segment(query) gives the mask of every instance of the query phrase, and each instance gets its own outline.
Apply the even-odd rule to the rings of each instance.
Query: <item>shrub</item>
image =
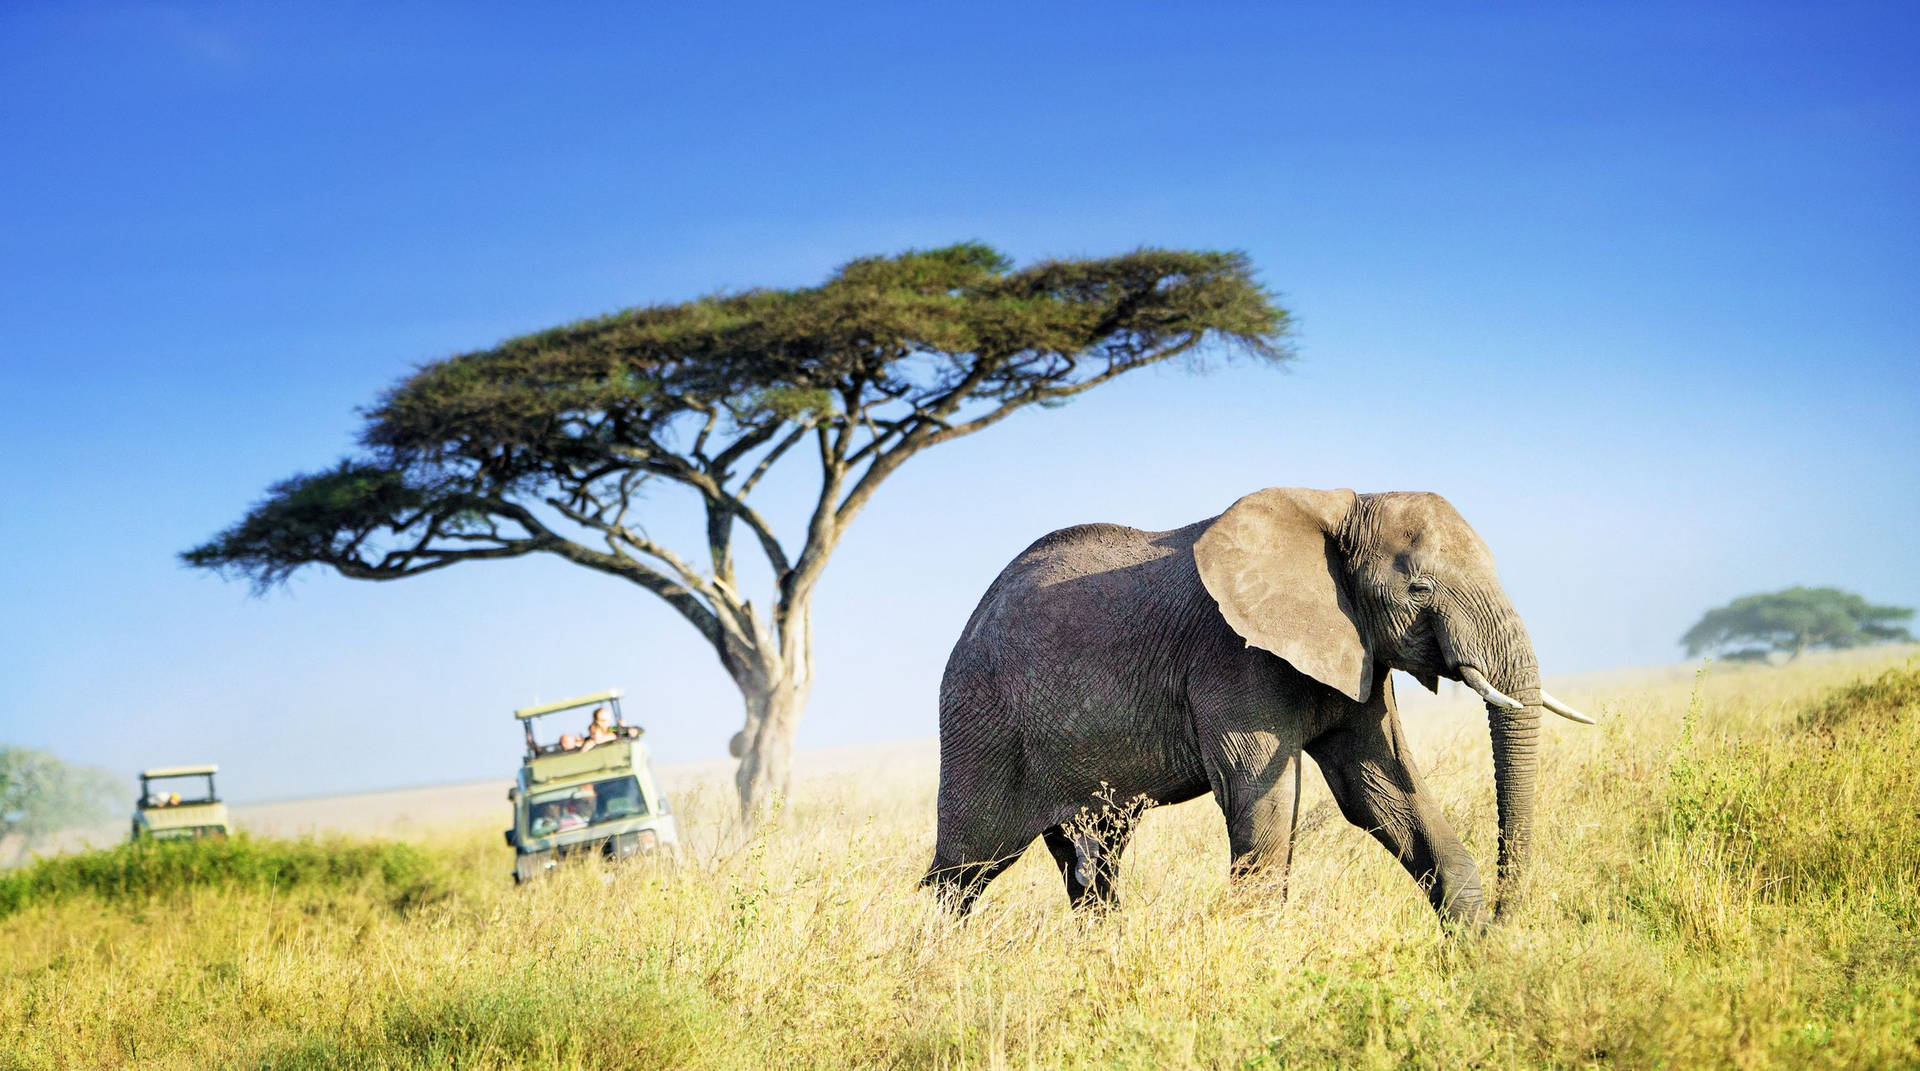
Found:
[[[393,908],[403,909],[445,897],[450,890],[445,876],[418,848],[399,842],[354,842],[341,839],[272,840],[243,836],[189,840],[141,840],[98,851],[46,858],[0,877],[0,918],[32,906],[88,895],[109,902],[165,897],[200,887],[272,889],[366,887]]]
[[[1802,715],[1798,722],[1798,729],[1829,735],[1844,728],[1866,725],[1885,728],[1898,718],[1913,718],[1920,709],[1920,669],[1910,661],[1907,666],[1890,669],[1872,681],[1860,681],[1837,689]]]

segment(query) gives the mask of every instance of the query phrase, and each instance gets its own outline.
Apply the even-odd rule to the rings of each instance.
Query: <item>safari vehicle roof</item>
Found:
[[[618,699],[623,695],[620,689],[615,688],[569,699],[522,708],[514,711],[514,717],[523,720]]]
[[[210,775],[218,772],[218,768],[216,764],[182,766],[153,768],[142,771],[140,777],[144,779],[151,779],[198,775]]]

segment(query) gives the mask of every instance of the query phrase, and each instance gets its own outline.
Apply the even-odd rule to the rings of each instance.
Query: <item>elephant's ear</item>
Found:
[[[1201,579],[1227,622],[1249,644],[1277,655],[1302,672],[1361,703],[1369,697],[1374,666],[1350,595],[1346,564],[1335,543],[1338,530],[1357,500],[1354,491],[1271,488],[1243,497],[1217,519],[1195,544],[1194,553]]]

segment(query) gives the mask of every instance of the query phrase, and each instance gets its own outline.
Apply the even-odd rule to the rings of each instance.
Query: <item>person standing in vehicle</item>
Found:
[[[619,737],[621,727],[617,726],[608,707],[602,706],[594,708],[591,721],[584,734],[584,740],[581,750],[590,750],[599,744],[611,742]]]

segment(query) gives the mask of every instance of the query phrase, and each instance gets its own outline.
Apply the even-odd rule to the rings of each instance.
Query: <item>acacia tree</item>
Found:
[[[109,815],[109,799],[123,790],[119,779],[101,769],[67,764],[48,752],[22,747],[0,746],[0,865],[11,856],[30,851],[41,837],[58,831],[92,824]]]
[[[788,786],[791,744],[813,678],[812,601],[828,560],[850,523],[890,475],[917,453],[987,428],[1025,407],[1056,405],[1123,374],[1179,355],[1226,350],[1279,361],[1289,321],[1237,252],[1142,250],[1114,258],[1046,261],[1019,270],[988,246],[968,244],[851,261],[816,288],[757,290],[625,310],[427,364],[400,382],[366,413],[361,455],[278,484],[238,523],[182,558],[271,587],[310,563],[362,580],[395,580],[463,562],[548,554],[634,583],[662,599],[706,638],[744,699],[746,725],[734,738],[738,789],[745,812]],[[798,532],[782,532],[755,507],[753,493],[777,462],[811,462],[818,491]],[[652,538],[642,519],[665,506],[645,494],[660,484],[685,493],[704,513],[704,547],[678,550]],[[757,602],[735,568],[736,531],[766,558],[766,589]]]
[[[1831,587],[1811,588],[1798,586],[1775,592],[1745,596],[1707,612],[1681,639],[1691,657],[1739,644],[1753,645],[1725,656],[1742,660],[1761,660],[1771,651],[1788,652],[1790,661],[1811,648],[1843,648],[1914,639],[1907,629],[1896,623],[1912,618],[1914,609],[1870,604],[1862,596]]]

